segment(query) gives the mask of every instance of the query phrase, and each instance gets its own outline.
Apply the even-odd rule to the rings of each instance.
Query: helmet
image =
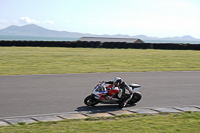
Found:
[[[113,82],[114,85],[117,86],[121,85],[123,81],[122,80],[120,77],[116,77]]]

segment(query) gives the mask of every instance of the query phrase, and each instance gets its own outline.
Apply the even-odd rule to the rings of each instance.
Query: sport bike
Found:
[[[117,94],[113,96],[109,96],[109,92],[111,88],[108,88],[105,83],[106,82],[101,82],[95,86],[92,93],[84,99],[84,103],[88,106],[94,106],[99,103],[106,104],[119,104],[122,100],[128,96],[130,92],[126,89],[122,89],[120,88]],[[142,97],[141,93],[137,91],[142,87],[140,85],[131,83],[133,84],[131,84],[128,86],[132,88],[133,95],[131,99],[126,103],[129,104],[134,104],[140,101]]]

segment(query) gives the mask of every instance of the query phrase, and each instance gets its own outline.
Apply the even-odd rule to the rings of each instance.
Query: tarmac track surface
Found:
[[[29,115],[46,114],[67,112],[82,111],[101,110],[110,109],[114,109],[118,108],[117,105],[98,104],[97,106],[93,107],[88,107],[84,105],[83,101],[85,97],[91,93],[94,87],[99,81],[108,80],[113,80],[117,76],[122,77],[128,84],[133,83],[139,83],[142,87],[140,90],[143,96],[141,101],[134,106],[134,108],[143,107],[153,107],[176,106],[195,105],[199,105],[200,101],[200,71],[185,71],[183,72],[137,72],[115,73],[93,73],[71,74],[40,75],[4,76],[0,76],[0,118],[5,117],[22,116]]]

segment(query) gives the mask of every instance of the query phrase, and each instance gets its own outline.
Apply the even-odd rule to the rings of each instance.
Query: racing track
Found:
[[[93,108],[84,106],[83,99],[92,92],[93,87],[96,85],[98,81],[107,80],[113,80],[117,76],[122,77],[128,84],[133,82],[142,85],[141,92],[143,96],[142,100],[137,104],[136,104],[135,108],[142,107],[155,107],[174,106],[195,105],[199,105],[200,101],[200,71],[192,72],[194,71],[186,72],[138,72],[116,73],[97,73],[75,74],[40,75],[14,76],[0,76],[0,118],[5,117],[20,116],[29,115],[44,114],[57,113],[79,111],[99,110],[110,109],[115,109],[118,107],[115,105],[106,105],[100,104]]]

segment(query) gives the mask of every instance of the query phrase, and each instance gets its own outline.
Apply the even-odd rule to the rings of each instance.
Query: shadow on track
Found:
[[[114,110],[112,111],[117,110],[121,110],[123,109],[121,108],[119,108],[118,105],[112,105],[108,104],[110,105],[104,105],[90,106],[83,106],[77,107],[77,110],[74,110],[80,112],[84,111],[95,112],[103,112],[110,111]],[[136,105],[137,104],[128,105],[130,104],[126,105],[127,106],[123,108],[124,109],[126,109],[128,107],[132,107]]]

